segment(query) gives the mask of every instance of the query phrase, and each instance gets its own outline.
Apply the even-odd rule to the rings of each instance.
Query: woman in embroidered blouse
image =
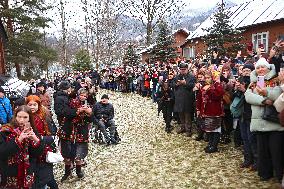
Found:
[[[37,131],[33,120],[32,113],[29,107],[24,105],[17,108],[11,123],[3,126],[0,131],[0,167],[1,181],[0,188],[19,189],[27,189],[31,188],[34,182],[34,176],[33,169],[35,165],[35,158],[39,156],[43,151],[43,146],[39,136],[37,135]]]
[[[64,158],[65,166],[65,173],[61,180],[62,182],[68,178],[71,173],[70,168],[74,160],[76,165],[76,173],[79,179],[85,176],[82,170],[82,165],[86,156],[87,156],[88,152],[89,130],[91,119],[92,110],[86,103],[88,96],[88,91],[83,88],[79,89],[77,94],[77,98],[71,100],[70,105],[70,109],[77,109],[77,116],[72,119],[72,125],[64,131],[61,129],[59,130],[58,135],[60,139],[61,153]],[[74,147],[72,147],[75,146],[75,150]]]
[[[205,83],[202,87],[200,83],[197,87],[199,88],[199,93],[197,94],[196,101],[197,116],[202,118],[202,123],[201,127],[207,134],[209,139],[207,147],[205,149],[205,153],[213,153],[218,151],[217,147],[220,139],[221,127],[222,118],[224,115],[223,100],[224,89],[220,83],[219,78],[214,81],[213,76],[211,72],[204,73]]]
[[[26,102],[27,106],[31,109],[33,116],[34,122],[40,136],[42,137],[44,145],[44,151],[37,159],[35,171],[35,183],[34,188],[36,189],[40,189],[45,188],[45,185],[49,186],[52,189],[57,189],[58,187],[56,182],[54,178],[53,169],[53,164],[49,163],[46,162],[46,158],[47,152],[55,150],[54,137],[56,131],[55,126],[51,123],[53,123],[47,108],[42,105],[40,97],[39,97],[35,95],[31,95],[26,98]]]

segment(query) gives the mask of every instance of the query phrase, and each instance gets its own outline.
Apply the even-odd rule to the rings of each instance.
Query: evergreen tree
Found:
[[[75,56],[75,61],[72,65],[73,69],[77,71],[85,71],[89,70],[93,68],[91,61],[91,58],[87,50],[83,49],[82,49],[78,51]]]
[[[161,21],[159,24],[159,32],[156,40],[156,44],[153,48],[151,52],[151,60],[155,61],[159,61],[166,62],[176,58],[176,50],[177,49],[173,48],[173,38],[166,22],[165,21]]]
[[[0,16],[6,25],[9,41],[6,52],[7,63],[8,63],[10,67],[16,67],[17,76],[21,78],[21,64],[23,68],[28,68],[27,65],[31,63],[31,58],[36,58],[36,59],[41,57],[46,48],[42,43],[43,33],[38,30],[48,27],[48,22],[51,20],[44,16],[43,17],[44,12],[51,7],[47,5],[44,0],[19,0],[15,1],[7,0],[2,0],[0,3]]]
[[[205,42],[208,47],[208,51],[210,54],[213,50],[218,52],[219,55],[231,55],[244,48],[244,46],[241,42],[243,38],[240,35],[241,31],[234,28],[230,22],[229,17],[230,19],[230,11],[224,8],[225,7],[224,3],[222,4],[218,4],[217,7],[218,9],[214,15],[212,19],[214,24],[212,25],[214,26],[204,29],[204,30],[208,32],[208,35],[204,37]]]
[[[134,49],[133,46],[134,45],[128,45],[128,47],[124,56],[123,61],[124,65],[133,66],[138,65],[139,63],[139,58],[137,54],[136,54]]]

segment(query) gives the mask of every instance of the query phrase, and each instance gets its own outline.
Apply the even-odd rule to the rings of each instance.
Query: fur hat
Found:
[[[256,68],[260,66],[265,66],[270,69],[271,67],[271,66],[267,61],[265,58],[261,58],[256,62],[255,67]]]

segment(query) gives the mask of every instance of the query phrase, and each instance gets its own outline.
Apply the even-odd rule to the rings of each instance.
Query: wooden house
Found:
[[[283,0],[251,0],[249,1],[229,8],[230,15],[230,20],[233,27],[242,31],[241,35],[245,38],[241,43],[248,44],[252,44],[255,51],[259,46],[263,46],[266,53],[268,53],[270,48],[273,46],[273,42],[275,42],[280,35],[284,35],[284,4]],[[183,50],[183,56],[188,59],[193,58],[198,54],[203,54],[207,47],[202,38],[208,34],[204,29],[213,26],[212,14],[209,18],[204,21],[199,27],[188,36],[185,43],[181,46]]]

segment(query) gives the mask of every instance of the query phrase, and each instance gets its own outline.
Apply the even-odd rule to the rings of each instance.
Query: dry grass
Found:
[[[110,93],[111,97],[111,102],[115,105],[116,116],[115,118],[122,141],[119,145],[113,146],[108,146],[91,144],[89,148],[89,154],[86,161],[88,163],[84,170],[86,174],[84,179],[78,180],[75,175],[58,187],[62,189],[84,188],[88,189],[95,188],[172,188],[192,188],[196,189],[213,188],[225,188],[242,189],[249,188],[254,189],[267,188],[271,189],[280,187],[275,181],[265,182],[260,182],[257,174],[246,169],[240,169],[239,166],[242,161],[242,156],[241,151],[228,146],[220,146],[220,153],[212,154],[205,154],[203,150],[206,144],[203,142],[197,142],[192,139],[181,135],[174,134],[166,134],[164,131],[164,124],[162,118],[157,116],[156,106],[152,103],[150,99],[143,98],[137,95],[114,93]],[[58,181],[63,174],[63,165],[57,165],[56,169],[56,175]],[[99,97],[103,91],[100,92]]]

